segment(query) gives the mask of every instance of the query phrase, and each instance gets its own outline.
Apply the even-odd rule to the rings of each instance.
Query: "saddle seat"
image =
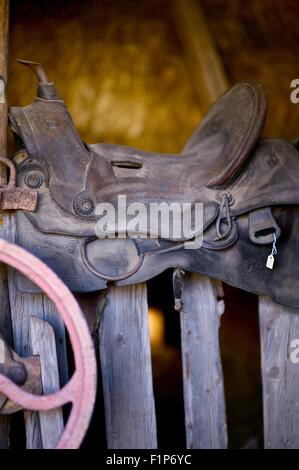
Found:
[[[267,105],[266,92],[260,84],[253,82],[247,81],[236,84],[221,96],[211,108],[183,150],[182,155],[199,155],[201,163],[204,167],[207,178],[206,186],[210,188],[220,188],[230,184],[245,164],[263,128],[266,115]]]

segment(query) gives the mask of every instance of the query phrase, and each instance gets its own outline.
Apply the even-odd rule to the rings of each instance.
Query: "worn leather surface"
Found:
[[[79,138],[66,107],[50,83],[43,92],[43,84],[39,84],[39,95],[34,103],[24,108],[10,108],[10,125],[21,143],[22,151],[16,154],[15,160],[18,167],[18,185],[24,188],[38,176],[38,207],[35,213],[19,212],[17,216],[18,230],[18,243],[45,261],[73,291],[88,292],[104,288],[109,280],[121,286],[145,281],[171,266],[202,273],[255,293],[269,295],[276,301],[299,308],[299,268],[296,262],[298,239],[298,211],[299,193],[297,180],[299,156],[295,147],[289,142],[278,139],[267,140],[259,139],[264,123],[266,111],[266,95],[261,85],[250,82],[244,82],[234,86],[217,101],[186,145],[181,155],[157,154],[115,145],[104,144],[86,145]],[[197,249],[186,249],[185,242],[192,239],[192,234],[179,238],[163,238],[159,227],[152,234],[148,228],[148,239],[99,239],[95,238],[96,206],[101,202],[108,202],[115,205],[119,194],[126,195],[127,203],[142,202],[148,207],[153,202],[203,203],[204,245]],[[268,230],[260,234],[259,242],[252,234],[252,221],[257,220],[254,210],[267,208],[268,212],[258,214],[262,221],[272,220],[277,236],[277,253],[274,270],[266,269],[266,260],[271,251],[273,236]],[[235,236],[227,235],[215,245],[218,236],[216,228],[221,216],[223,194],[228,195],[230,218]],[[33,287],[20,277],[19,286],[22,290],[32,291]],[[88,203],[83,214],[78,212],[79,203]]]

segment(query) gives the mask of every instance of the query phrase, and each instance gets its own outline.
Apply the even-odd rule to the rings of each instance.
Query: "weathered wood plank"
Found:
[[[0,264],[0,309],[1,307],[0,316],[0,331],[9,343],[12,344],[11,331],[11,327],[10,310],[8,294],[7,283],[7,270],[6,265]],[[5,449],[9,448],[10,440],[9,436],[10,434],[10,416],[0,416],[0,449]],[[0,238],[3,234],[2,226],[0,226]]]
[[[8,13],[9,7],[9,0],[0,0],[0,48],[1,52],[0,59],[0,73],[2,77],[6,79],[7,75],[7,69],[8,47],[8,29],[9,11]]]
[[[7,153],[7,108],[6,95],[7,73],[8,51],[8,35],[9,13],[9,0],[0,0],[0,156],[6,157]],[[0,163],[0,185],[4,184],[6,180],[6,168]]]
[[[261,345],[262,374],[263,388],[264,430],[264,446],[268,449],[299,449],[299,364],[292,362],[292,342],[299,338],[299,310],[276,304],[270,299],[262,296],[259,300],[259,310]]]
[[[202,9],[198,0],[172,0],[172,4],[176,28],[181,38],[187,62],[190,69],[190,76],[194,83],[194,89],[197,95],[202,108],[203,112],[220,96],[228,87],[228,81],[220,58],[215,46],[211,35]]]
[[[17,287],[14,270],[8,269],[8,278],[13,337],[13,345],[16,352],[22,356],[28,356],[32,355],[32,350],[30,340],[30,316],[36,316],[46,321],[52,326],[55,333],[57,354],[59,362],[59,367],[60,379],[62,386],[67,380],[68,371],[64,325],[54,306],[44,294],[28,294],[19,291]],[[40,431],[38,413],[25,412],[25,416],[27,447],[31,449],[41,448],[42,442]],[[16,226],[13,214],[4,217],[4,228],[5,238],[10,241],[14,242],[15,238]]]
[[[60,383],[57,357],[55,339],[55,335],[52,327],[45,321],[37,317],[30,316],[30,333],[32,349],[33,354],[40,356],[41,371],[43,391],[44,394],[54,393],[60,389]],[[40,427],[43,449],[51,449],[55,448],[59,439],[63,432],[64,427],[62,409],[61,408],[39,413]]]
[[[157,448],[156,423],[153,389],[150,345],[149,336],[147,295],[146,284],[122,288],[111,287],[106,298],[107,304],[103,314],[99,332],[99,345],[106,418],[106,429],[108,448],[112,449]]]
[[[186,433],[187,449],[221,449],[227,447],[227,436],[224,391],[218,332],[220,324],[220,317],[224,310],[224,301],[219,298],[219,292],[223,296],[220,284],[213,283],[206,277],[190,273],[185,273],[180,270],[175,270],[174,277],[175,308],[180,311],[181,321],[181,329],[183,372]],[[216,285],[218,289],[218,293],[214,290]]]
[[[7,157],[7,110],[6,93],[7,71],[8,45],[9,4],[9,0],[0,0],[0,156]],[[7,268],[1,265],[0,272],[0,308],[1,312],[0,319],[0,331],[10,342],[10,316],[7,286]],[[10,418],[1,416],[0,416],[0,449],[9,448]],[[0,186],[6,183],[6,168],[0,163]],[[2,214],[0,214],[0,238],[2,235]]]

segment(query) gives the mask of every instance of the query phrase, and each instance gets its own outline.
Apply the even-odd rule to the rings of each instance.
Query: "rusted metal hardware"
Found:
[[[0,340],[4,348],[4,362],[0,363],[0,373],[8,378],[22,389],[33,394],[42,394],[41,370],[39,357],[34,356],[23,358],[17,355],[8,345],[5,339],[0,334]],[[15,413],[23,408],[11,401],[4,395],[0,393],[0,414],[5,415]]]
[[[4,361],[0,363],[0,373],[8,377],[14,382],[19,385],[23,385],[27,378],[27,374],[26,369],[23,364],[14,359],[13,352],[1,334],[0,338],[2,349],[4,345]]]
[[[7,166],[8,166],[9,170],[10,170],[9,181],[7,185],[8,186],[2,187],[0,189],[0,193],[11,192],[13,192],[15,190],[16,186],[16,170],[14,165],[12,161],[5,157],[1,157],[0,155],[0,162]]]
[[[35,211],[37,206],[37,200],[38,196],[37,192],[29,189],[19,188],[16,185],[16,169],[14,163],[9,159],[5,157],[0,157],[0,162],[9,167],[9,181],[7,185],[3,187],[0,187],[0,208],[3,210],[16,210],[18,209],[28,211]]]
[[[60,391],[46,396],[33,394],[23,389],[7,376],[0,373],[0,394],[7,396],[10,401],[21,408],[36,411],[46,411],[60,407],[67,403],[72,403],[72,409],[63,434],[60,438],[56,448],[79,448],[88,427],[93,410],[96,392],[96,362],[93,344],[86,321],[73,295],[57,276],[40,260],[20,247],[0,239],[0,261],[5,263],[19,271],[39,287],[51,300],[60,314],[66,326],[74,353],[75,371],[71,379]],[[20,368],[21,360],[13,355],[12,357]],[[19,373],[19,379],[24,380],[25,376]],[[27,375],[30,372],[27,365]]]

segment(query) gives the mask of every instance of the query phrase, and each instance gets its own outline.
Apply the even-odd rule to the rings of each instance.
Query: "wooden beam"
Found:
[[[7,107],[6,96],[7,74],[8,50],[8,34],[9,12],[9,0],[0,0],[0,156],[5,157],[7,156]],[[0,165],[0,187],[6,182],[6,168]]]
[[[60,382],[56,346],[54,330],[46,321],[34,316],[30,316],[30,335],[33,354],[40,357],[42,386],[44,395],[56,392],[60,389]],[[64,430],[63,414],[61,408],[39,413],[40,429],[43,449],[54,449],[56,446]]]
[[[229,84],[224,68],[212,38],[205,16],[198,0],[172,0],[175,25],[181,40],[188,67],[190,71],[190,78],[193,82],[195,92],[201,105],[202,112],[205,112],[210,105],[228,88]]]
[[[267,297],[260,297],[259,302],[260,330],[263,390],[264,428],[264,448],[269,449],[299,449],[299,363],[292,361],[292,342],[299,339],[299,313],[298,309],[289,308],[275,303]]]
[[[8,50],[8,35],[9,13],[9,0],[0,0],[0,156],[7,157],[7,109],[6,94],[7,72]],[[0,332],[6,337],[7,341],[11,341],[10,314],[7,285],[7,267],[2,265],[0,269],[0,328]],[[10,417],[0,416],[0,449],[9,448],[10,422]],[[0,187],[6,183],[6,168],[0,164]],[[3,217],[0,213],[0,237],[3,237]]]
[[[127,287],[111,287],[106,298],[107,302],[100,325],[99,338],[100,356],[105,407],[107,444],[109,449],[152,449],[157,447],[157,436],[152,374],[148,318],[148,310],[146,284]]]
[[[224,390],[218,332],[220,325],[220,317],[224,312],[223,292],[221,283],[212,282],[206,277],[184,272],[177,269],[174,274],[174,288],[176,308],[180,313],[181,319],[181,329],[183,373],[187,449],[222,449],[227,447],[227,435]]]
[[[11,329],[10,307],[9,303],[7,283],[7,270],[5,264],[0,264],[0,326],[0,330],[1,334],[5,337],[9,344],[12,344]],[[0,449],[8,449],[10,444],[10,416],[0,416]],[[0,225],[0,237],[3,237],[3,226]]]

